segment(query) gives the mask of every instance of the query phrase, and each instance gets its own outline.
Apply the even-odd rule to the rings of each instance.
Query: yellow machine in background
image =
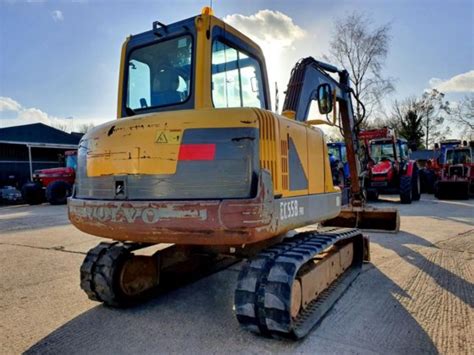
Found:
[[[118,98],[118,120],[104,124],[87,133],[80,143],[75,191],[68,204],[70,221],[81,231],[122,242],[101,243],[89,252],[81,268],[81,286],[90,298],[112,306],[121,306],[135,303],[163,283],[176,267],[194,263],[205,255],[212,261],[219,255],[231,253],[251,257],[241,270],[235,294],[235,307],[238,321],[248,329],[267,335],[305,336],[358,274],[369,243],[357,229],[322,228],[298,233],[293,230],[337,217],[341,210],[341,191],[333,186],[326,144],[322,132],[307,122],[310,101],[317,100],[321,114],[328,114],[339,105],[342,124],[350,133],[353,122],[347,73],[308,57],[299,63],[292,73],[283,116],[270,112],[270,97],[264,57],[259,47],[247,37],[215,17],[206,9],[201,15],[169,25],[154,22],[152,30],[129,38],[123,45]],[[161,243],[175,244],[150,256],[136,255],[138,250]],[[359,194],[355,148],[348,148],[353,154],[351,175],[356,177],[353,192],[355,200]],[[341,79],[338,83],[327,72],[339,73]],[[348,133],[347,144],[354,147],[353,135]]]

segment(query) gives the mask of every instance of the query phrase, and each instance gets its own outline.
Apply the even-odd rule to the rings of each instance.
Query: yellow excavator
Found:
[[[297,63],[291,74],[282,115],[271,112],[267,72],[262,51],[252,40],[214,16],[210,8],[205,8],[200,15],[169,25],[154,21],[152,30],[127,38],[122,49],[118,97],[117,120],[96,127],[82,138],[78,151],[78,165],[74,192],[67,204],[70,221],[80,230],[93,235],[114,240],[109,243],[103,242],[89,251],[81,267],[81,287],[90,298],[110,306],[122,307],[134,304],[186,274],[194,272],[202,266],[218,262],[223,254],[246,259],[238,276],[234,302],[236,317],[243,327],[266,336],[303,337],[316,325],[359,273],[363,261],[369,259],[368,240],[356,227],[363,220],[367,228],[398,229],[398,215],[396,211],[371,210],[365,207],[359,180],[360,175],[348,73],[309,57]],[[310,102],[318,103],[319,112],[333,122],[339,121],[344,132],[352,178],[350,207],[342,209],[340,189],[333,186],[327,148],[322,130],[313,126],[321,121],[308,121]],[[344,228],[314,225],[331,220]]]

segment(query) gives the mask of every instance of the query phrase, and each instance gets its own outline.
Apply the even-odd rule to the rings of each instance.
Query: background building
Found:
[[[68,133],[41,123],[32,124],[4,128],[0,128],[0,186],[10,185],[19,188],[26,182],[30,180],[32,172],[37,169],[51,168],[64,166],[64,151],[76,149],[82,134],[74,133]]]

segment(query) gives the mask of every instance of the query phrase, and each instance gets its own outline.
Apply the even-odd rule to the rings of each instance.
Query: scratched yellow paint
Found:
[[[258,127],[257,117],[253,109],[245,108],[232,108],[230,109],[210,109],[163,112],[125,118],[104,124],[91,131],[86,137],[88,146],[87,175],[92,177],[97,176],[130,174],[175,174],[180,144],[186,129],[205,128]]]

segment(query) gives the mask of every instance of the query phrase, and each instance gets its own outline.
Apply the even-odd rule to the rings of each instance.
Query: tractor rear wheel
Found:
[[[49,184],[46,189],[46,198],[49,203],[53,205],[57,205],[66,204],[68,198],[72,193],[72,189],[71,185],[64,181],[55,181]]]
[[[415,201],[419,201],[421,196],[421,192],[420,179],[418,167],[414,166],[411,179],[412,183],[412,200]]]
[[[434,185],[434,194],[435,198],[439,199],[443,199],[441,198],[440,183],[438,182],[437,181]]]
[[[434,193],[434,185],[436,180],[436,176],[433,170],[427,169],[426,168],[419,171],[421,186],[421,192],[432,194]]]
[[[370,201],[377,201],[379,197],[379,192],[375,189],[369,188],[371,189],[367,189],[367,200]]]
[[[412,177],[407,175],[405,175],[400,178],[400,200],[402,204],[411,204],[413,198],[412,193],[413,195]]]
[[[25,202],[30,205],[35,205],[40,204],[45,201],[44,200],[44,192],[41,184],[36,182],[32,182],[24,184],[21,190],[22,194],[22,197]]]

